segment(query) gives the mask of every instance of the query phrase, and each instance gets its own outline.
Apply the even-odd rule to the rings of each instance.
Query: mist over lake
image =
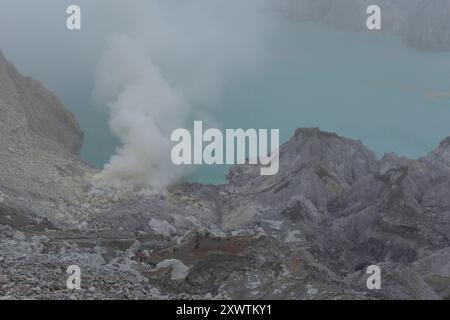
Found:
[[[0,0],[0,300],[143,300],[169,314],[208,316],[212,314],[275,315],[277,300],[286,304],[317,300],[450,300],[450,0],[244,0],[76,0]],[[235,300],[263,301],[250,305],[227,303]],[[164,301],[180,301],[179,308],[166,308]],[[198,301],[215,301],[211,307],[199,307]]]
[[[287,141],[297,127],[316,127],[348,137],[361,140],[380,157],[387,151],[414,158],[424,155],[435,147],[450,131],[450,55],[446,53],[421,53],[405,45],[397,37],[375,32],[348,32],[306,23],[281,20],[270,29],[264,50],[264,58],[260,66],[250,73],[234,73],[224,78],[223,92],[203,120],[214,127],[225,128],[280,128],[281,142]],[[108,161],[119,143],[111,133],[108,124],[106,110],[94,102],[92,91],[94,87],[93,70],[99,54],[95,51],[78,55],[69,50],[61,49],[59,58],[52,68],[42,67],[35,63],[31,64],[19,51],[15,45],[5,46],[5,51],[20,68],[52,89],[75,114],[86,134],[81,156],[85,161],[101,169]],[[200,166],[188,180],[205,183],[222,183],[229,166]],[[174,66],[167,65],[162,68],[170,80],[175,82],[184,75]],[[202,101],[195,101],[193,110],[208,108]],[[201,118],[201,114],[191,114],[192,120]]]
[[[271,45],[268,49],[268,59],[263,69],[252,77],[229,79],[222,102],[225,107],[216,109],[215,118],[220,120],[223,128],[280,128],[282,142],[290,138],[298,127],[319,127],[323,130],[360,140],[380,157],[386,152],[395,152],[401,155],[414,158],[426,155],[450,132],[450,57],[448,53],[431,54],[418,52],[402,44],[397,38],[383,35],[337,31],[329,28],[303,23],[287,22],[279,25],[272,37]],[[191,178],[194,182],[221,183],[228,167],[203,167]]]

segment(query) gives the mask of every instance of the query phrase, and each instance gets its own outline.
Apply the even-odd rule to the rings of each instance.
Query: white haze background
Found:
[[[190,170],[174,166],[170,159],[170,150],[173,144],[170,140],[171,133],[174,129],[186,126],[192,117],[208,118],[208,108],[214,108],[221,94],[225,76],[230,77],[234,72],[241,74],[257,69],[264,59],[264,35],[270,23],[269,15],[260,1],[244,1],[237,11],[234,2],[224,0],[162,1],[153,0],[134,6],[130,13],[128,5],[123,12],[135,17],[129,33],[110,36],[96,72],[95,97],[109,109],[111,131],[120,139],[121,145],[97,179],[119,188],[125,185],[161,188],[179,179]]]

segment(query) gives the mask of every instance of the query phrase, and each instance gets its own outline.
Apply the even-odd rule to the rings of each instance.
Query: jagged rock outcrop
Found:
[[[287,299],[450,299],[450,274],[449,261],[450,239],[450,138],[443,140],[437,149],[416,161],[388,153],[380,160],[360,142],[314,128],[297,130],[295,134],[280,150],[280,173],[264,178],[256,166],[235,166],[230,171],[227,184],[220,186],[189,184],[173,186],[163,193],[154,193],[150,190],[99,195],[90,189],[89,178],[96,172],[77,158],[75,147],[81,136],[73,117],[51,98],[36,102],[36,111],[21,96],[37,98],[50,95],[19,75],[7,61],[0,69],[0,107],[4,115],[0,120],[0,298],[108,299],[115,298],[159,299],[164,298]],[[82,270],[82,291],[71,291],[66,288],[66,267],[77,264]],[[382,269],[382,290],[368,290],[366,268],[373,263]],[[29,117],[36,112],[62,112],[49,118],[50,124],[38,120],[30,124]],[[68,129],[52,140],[52,132]]]
[[[0,188],[13,193],[31,196],[44,196],[48,198],[73,199],[80,195],[83,175],[92,173],[92,169],[79,160],[78,155],[82,142],[83,134],[72,113],[63,106],[57,97],[42,86],[38,81],[20,74],[13,64],[6,60],[4,56],[0,51],[0,112],[1,116],[0,127]]]
[[[4,145],[6,138],[14,139],[13,143],[27,143],[30,145],[37,140],[40,140],[40,145],[44,147],[44,141],[77,156],[82,144],[83,134],[78,123],[71,112],[64,107],[56,96],[43,87],[39,82],[31,78],[26,77],[19,73],[13,64],[6,60],[2,52],[0,50],[0,96],[2,117],[10,121],[2,121],[2,130],[1,134]]]

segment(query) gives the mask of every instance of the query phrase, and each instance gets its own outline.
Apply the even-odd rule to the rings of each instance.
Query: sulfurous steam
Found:
[[[240,3],[232,1],[217,0],[153,1],[134,2],[134,7],[123,7],[123,15],[128,14],[130,23],[125,34],[110,36],[97,69],[95,95],[100,104],[108,106],[110,129],[119,139],[121,144],[103,170],[96,178],[97,184],[103,183],[118,189],[125,187],[149,187],[153,189],[162,189],[181,178],[189,172],[184,168],[175,166],[170,159],[172,145],[170,138],[172,130],[182,127],[192,120],[211,120],[210,108],[221,107],[220,98],[225,84],[259,69],[264,58],[264,40],[270,20],[264,10],[263,1],[251,0]]]
[[[132,186],[147,186],[155,188],[161,188],[178,179],[182,176],[181,168],[173,166],[170,160],[170,133],[176,126],[181,126],[188,111],[187,103],[181,94],[171,87],[144,49],[126,36],[116,36],[109,39],[109,44],[103,55],[97,74],[96,89],[96,94],[108,107],[110,114],[110,126],[112,131],[120,140],[121,145],[97,179],[111,183],[114,187],[119,188],[124,184]]]

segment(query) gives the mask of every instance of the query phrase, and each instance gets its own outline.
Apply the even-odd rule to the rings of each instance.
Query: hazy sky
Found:
[[[210,119],[210,124],[220,125],[220,119],[215,120],[210,115],[209,110],[222,107],[220,103],[228,79],[233,76],[243,77],[260,69],[265,53],[265,38],[273,17],[261,14],[260,0],[248,0],[236,7],[234,3],[226,0],[195,0],[183,2],[170,0],[98,1],[8,1],[1,2],[0,29],[1,46],[6,55],[26,74],[37,78],[57,94],[74,111],[86,134],[83,157],[98,166],[105,164],[113,152],[118,141],[112,137],[105,122],[109,112],[109,127],[123,146],[117,153],[110,168],[117,168],[121,176],[142,177],[148,175],[155,176],[153,172],[155,167],[161,168],[163,162],[156,155],[161,153],[168,154],[160,141],[163,137],[170,138],[170,130],[187,123],[190,118]],[[66,7],[75,3],[82,8],[82,31],[71,31],[66,28]],[[171,99],[177,94],[184,102],[172,110],[155,102],[162,96]],[[126,40],[111,44],[111,38],[118,35]],[[135,95],[127,102],[119,101],[125,95],[131,96],[132,89]],[[115,86],[109,86],[115,80]],[[174,170],[167,170],[167,175]]]
[[[75,1],[59,0],[1,0],[0,5],[0,48],[5,54],[24,74],[33,76],[42,82],[62,99],[64,103],[72,109],[81,123],[86,134],[86,140],[84,145],[83,154],[92,162],[98,164],[106,162],[113,151],[116,143],[109,132],[106,120],[106,116],[101,109],[92,107],[92,92],[94,84],[94,72],[105,43],[105,38],[109,34],[127,29],[131,25],[129,19],[133,14],[118,14],[121,12],[128,13],[123,9],[134,10],[128,5],[121,8],[124,1],[108,0],[95,1],[83,0],[76,1],[82,8],[82,32],[69,32],[66,27],[66,8]]]

